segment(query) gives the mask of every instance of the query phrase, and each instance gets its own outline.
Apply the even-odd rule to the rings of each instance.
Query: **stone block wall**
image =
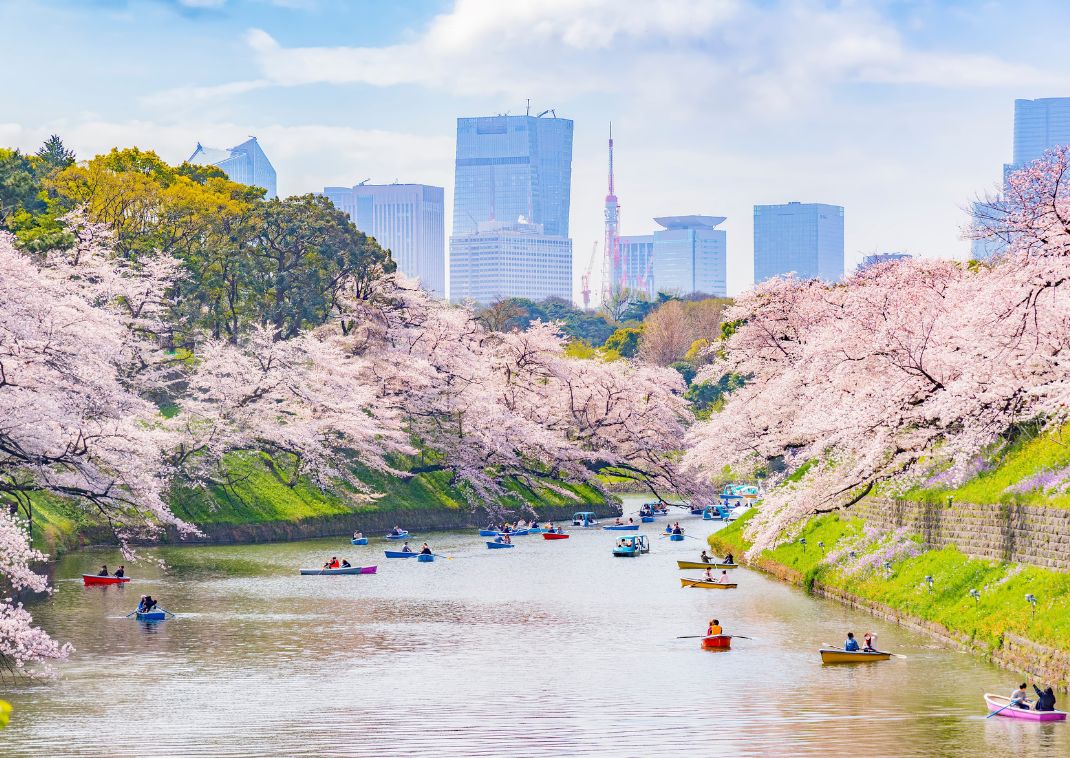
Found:
[[[883,531],[904,527],[913,533],[919,534],[928,545],[935,548],[953,546],[970,556],[1028,564],[1049,569],[1070,570],[1070,510],[1012,504],[980,505],[953,502],[941,505],[885,498],[869,498],[854,506],[850,512]]]

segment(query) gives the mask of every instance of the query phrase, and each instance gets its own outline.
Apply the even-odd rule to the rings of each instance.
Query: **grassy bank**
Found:
[[[769,561],[799,571],[804,586],[812,587],[815,582],[843,590],[866,600],[886,605],[910,616],[940,625],[949,631],[996,651],[1003,646],[1005,634],[1013,634],[1062,651],[1070,651],[1070,574],[1027,566],[970,558],[953,548],[925,551],[918,555],[893,559],[890,568],[884,568],[882,559],[867,567],[867,558],[878,558],[879,547],[859,547],[855,559],[846,554],[826,563],[830,555],[862,539],[863,522],[846,514],[829,514],[811,519],[799,536],[803,539],[764,552],[756,562]],[[750,547],[743,535],[746,517],[711,535],[709,541],[714,550],[722,554],[730,550],[738,556]],[[1035,616],[1025,596],[1032,593],[1037,599]],[[970,589],[979,591],[979,599],[970,596]],[[925,577],[933,577],[931,590]]]
[[[171,495],[171,508],[178,517],[200,526],[290,522],[347,514],[392,511],[413,513],[423,510],[466,510],[470,508],[461,491],[451,485],[449,472],[426,473],[403,479],[364,469],[357,469],[358,476],[378,497],[363,501],[354,493],[341,490],[322,490],[306,479],[301,479],[291,486],[269,457],[250,453],[228,455],[226,459],[227,484],[217,483],[204,488],[175,487]],[[81,544],[103,525],[79,505],[57,498],[35,498],[33,535],[36,546],[54,555]],[[604,497],[590,486],[556,484],[572,494],[575,500],[547,487],[532,491],[518,485],[511,487],[509,495],[499,505],[511,510],[575,505],[577,510],[588,510],[604,504]]]

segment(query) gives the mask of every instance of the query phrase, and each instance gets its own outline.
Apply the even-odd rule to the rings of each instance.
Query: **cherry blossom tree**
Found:
[[[949,482],[961,481],[982,454],[1024,420],[1049,425],[1066,422],[1070,385],[1064,357],[1070,345],[1070,245],[1070,200],[1065,180],[1070,150],[1059,150],[1010,178],[1000,231],[1011,244],[1007,252],[991,264],[968,265],[952,261],[916,260],[884,264],[854,275],[837,285],[783,278],[765,283],[738,300],[727,316],[736,329],[719,347],[721,357],[706,374],[712,378],[730,371],[747,377],[746,385],[731,395],[723,411],[693,431],[687,464],[709,476],[729,466],[734,474],[744,476],[783,459],[787,474],[806,466],[794,480],[773,488],[749,530],[758,551],[786,538],[809,515],[852,505],[882,482],[901,487],[940,469]]]

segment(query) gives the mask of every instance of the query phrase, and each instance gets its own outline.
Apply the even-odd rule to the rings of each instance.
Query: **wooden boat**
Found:
[[[716,563],[705,563],[698,561],[691,561],[677,560],[678,569],[704,569],[708,568],[715,569],[735,569],[740,566],[734,563],[730,564]]]
[[[386,535],[386,539],[391,540],[402,540],[410,538],[410,532],[404,530],[397,535],[391,534]]]
[[[85,586],[98,585],[108,585],[123,584],[132,580],[128,577],[100,576],[83,574],[82,577]]]
[[[700,580],[695,580],[684,578],[680,578],[682,587],[689,587],[709,589],[733,589],[739,586],[735,583],[726,583],[712,582]]]
[[[159,610],[153,610],[155,611],[143,612],[135,612],[135,618],[139,621],[161,621],[166,620],[167,616],[166,612]]]
[[[355,566],[349,567],[342,567],[335,569],[300,569],[300,575],[346,575],[375,574],[378,566],[369,566],[367,567]]]
[[[878,652],[847,651],[840,648],[822,648],[819,650],[823,663],[868,663],[880,661],[888,661],[891,657],[891,653]]]
[[[563,533],[556,533],[546,532],[542,535],[544,540],[555,540],[568,539],[570,535]]]
[[[435,557],[433,554],[418,554],[418,562],[433,562]]]
[[[1066,720],[1067,712],[1055,710],[1051,711],[1036,711],[1031,706],[1029,710],[1018,708],[1013,706],[1009,707],[1010,698],[989,693],[985,693],[984,698],[989,711],[993,712],[1002,709],[998,715],[1022,720],[1039,721],[1061,721]]]
[[[368,545],[369,543],[367,536],[360,538],[356,538],[351,540],[352,545]]]
[[[499,549],[512,548],[515,546],[511,543],[503,543],[499,542],[487,541],[486,544],[489,549]]]
[[[616,531],[637,531],[639,528],[639,524],[614,524],[612,525],[602,526],[603,530]]]
[[[701,641],[701,647],[704,649],[730,649],[732,636],[723,634],[704,637]]]
[[[385,556],[392,559],[399,558],[416,558],[420,553],[401,551],[395,551],[385,550]]]

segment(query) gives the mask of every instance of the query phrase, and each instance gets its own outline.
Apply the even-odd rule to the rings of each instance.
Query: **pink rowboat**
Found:
[[[1003,708],[998,715],[1022,720],[1039,721],[1064,721],[1067,717],[1067,712],[1061,711],[1036,711],[1031,708],[1027,710],[1015,707],[1007,707],[1010,702],[1010,698],[989,693],[985,693],[984,698],[990,712],[994,712]]]
[[[100,576],[83,574],[82,577],[85,586],[98,585],[108,585],[123,584],[132,580],[128,577]]]

